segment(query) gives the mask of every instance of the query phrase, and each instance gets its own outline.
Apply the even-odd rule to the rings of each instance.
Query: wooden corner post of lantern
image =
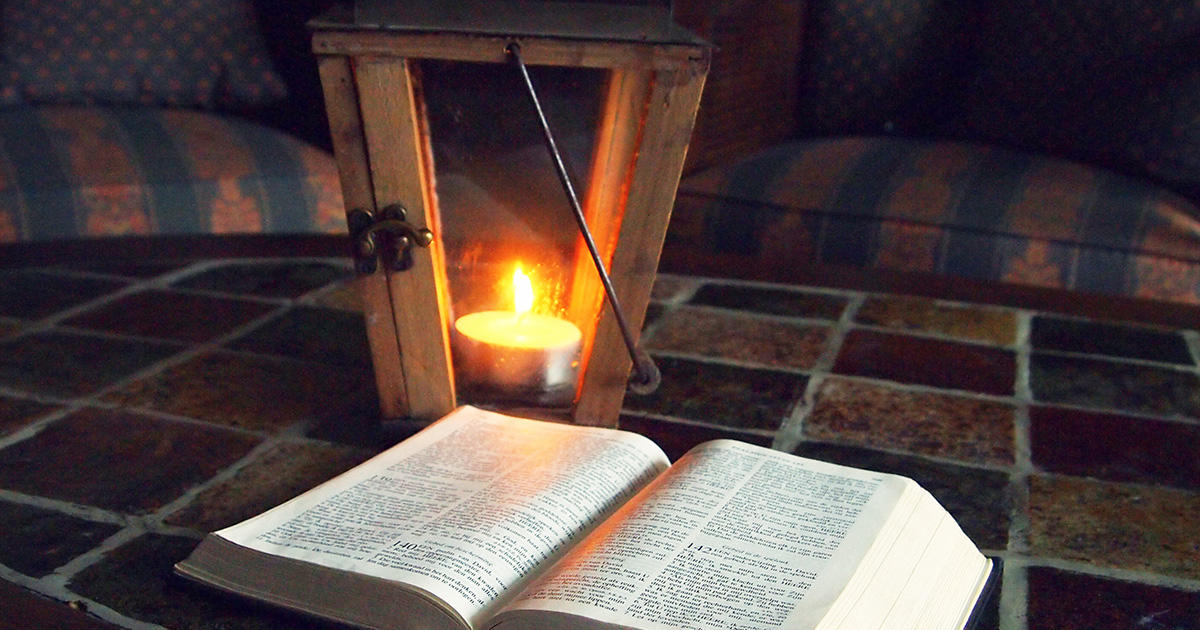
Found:
[[[672,23],[666,8],[591,2],[358,2],[351,13],[331,14],[311,24],[356,261],[383,416],[436,419],[459,404],[497,401],[496,407],[553,409],[578,424],[616,426],[631,371],[631,350],[643,322],[710,57],[709,46]],[[550,92],[544,118],[553,129],[562,117],[569,121],[559,139],[566,164],[553,189],[554,136],[534,150],[525,146],[540,89]],[[465,314],[503,312],[493,316],[522,342],[491,341],[465,326]],[[575,206],[590,232],[591,246],[571,221],[570,182],[579,189]],[[578,339],[562,341],[550,333],[552,320],[564,320]],[[527,268],[534,296],[519,310],[522,267]],[[441,94],[465,95],[485,109],[443,104]],[[532,97],[507,95],[524,68]],[[536,351],[526,347],[524,328],[543,324],[547,329],[534,331]],[[528,377],[530,360],[557,363]],[[624,319],[615,315],[606,288],[618,295]],[[587,133],[573,133],[574,118],[589,118]],[[510,135],[520,139],[514,147],[503,145]],[[597,267],[608,270],[607,288]],[[517,392],[506,400],[505,387]]]

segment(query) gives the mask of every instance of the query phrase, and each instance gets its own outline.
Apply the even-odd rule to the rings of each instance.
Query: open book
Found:
[[[221,589],[321,617],[367,627],[413,629],[620,628],[653,629],[887,628],[956,629],[965,627],[993,568],[929,493],[909,479],[814,461],[735,441],[716,440],[695,447],[673,465],[651,440],[629,432],[515,418],[464,406],[419,433],[357,467],[265,513],[207,536],[176,571]]]

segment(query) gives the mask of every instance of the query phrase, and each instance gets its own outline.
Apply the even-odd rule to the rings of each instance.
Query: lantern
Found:
[[[357,265],[382,412],[387,417],[437,418],[463,403],[546,410],[582,424],[615,426],[629,378],[652,387],[654,367],[635,351],[709,60],[708,46],[671,22],[668,7],[591,2],[479,1],[390,2],[362,1],[311,23]]]

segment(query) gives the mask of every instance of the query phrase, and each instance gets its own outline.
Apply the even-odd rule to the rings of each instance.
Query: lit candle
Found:
[[[527,398],[543,404],[569,403],[574,394],[582,336],[578,326],[561,318],[532,312],[534,297],[531,281],[518,266],[513,275],[514,307],[512,311],[484,311],[465,315],[457,319],[455,326],[456,373],[468,387],[472,386],[508,397]]]

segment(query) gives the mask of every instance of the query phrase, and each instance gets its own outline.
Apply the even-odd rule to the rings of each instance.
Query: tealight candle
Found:
[[[578,327],[565,319],[532,312],[533,292],[530,280],[518,267],[513,276],[514,292],[514,311],[484,311],[464,315],[455,321],[455,347],[456,373],[467,386],[514,398],[529,398],[543,404],[569,403],[573,396],[578,369],[582,335]]]

